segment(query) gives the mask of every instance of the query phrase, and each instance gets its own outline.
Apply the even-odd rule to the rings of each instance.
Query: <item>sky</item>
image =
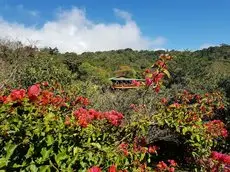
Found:
[[[137,50],[150,50],[165,49],[170,50],[174,49],[179,50],[195,50],[223,44],[230,44],[230,0],[134,0],[45,0],[34,1],[32,0],[0,0],[0,38],[20,41],[29,45],[33,44],[39,47],[49,46],[58,48],[60,52],[73,52],[80,53],[90,51],[103,51],[130,48]]]

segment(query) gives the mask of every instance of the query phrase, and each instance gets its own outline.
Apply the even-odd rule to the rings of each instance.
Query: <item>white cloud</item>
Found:
[[[122,18],[126,20],[127,21],[131,21],[132,15],[128,12],[115,8],[114,9],[115,16],[116,14],[117,16]]]
[[[85,10],[80,9],[75,7],[70,10],[59,11],[56,15],[56,19],[51,21],[47,21],[43,26],[39,28],[31,27],[26,27],[22,24],[18,23],[10,23],[4,20],[5,19],[0,19],[0,29],[1,37],[13,38],[14,39],[16,38],[26,44],[28,44],[28,40],[38,41],[37,46],[40,47],[48,46],[53,47],[57,47],[61,52],[65,52],[70,51],[80,53],[87,51],[98,51],[120,49],[127,48],[138,49],[136,50],[145,49],[155,49],[162,47],[166,43],[166,39],[160,36],[155,39],[151,39],[143,36],[140,30],[135,21],[132,20],[131,16],[128,12],[117,9],[114,9],[115,15],[119,16],[125,20],[125,24],[113,23],[106,24],[104,23],[96,23],[92,21],[87,18]],[[23,9],[23,6],[19,7]]]
[[[208,47],[215,46],[214,44],[206,43],[205,43],[201,45],[200,48],[201,49],[210,48]]]

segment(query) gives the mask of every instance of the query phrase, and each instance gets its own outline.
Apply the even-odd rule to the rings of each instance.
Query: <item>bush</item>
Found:
[[[48,82],[34,84],[27,89],[5,90],[0,97],[0,170],[11,171],[83,171],[94,172],[107,171],[111,172],[120,170],[123,171],[168,171],[173,172],[177,168],[189,165],[190,169],[207,170],[224,168],[225,164],[230,164],[228,155],[220,154],[212,151],[217,143],[227,136],[228,133],[223,122],[219,120],[214,120],[216,110],[224,108],[224,103],[219,93],[210,93],[203,95],[193,94],[186,91],[174,97],[160,99],[156,96],[154,114],[147,108],[152,102],[148,104],[130,104],[130,111],[128,116],[114,110],[109,110],[101,111],[98,109],[90,109],[90,101],[85,97],[80,94],[76,96],[69,89],[66,93],[59,83],[50,87]],[[156,67],[154,71],[147,70],[146,82],[143,88],[143,96],[148,96],[148,90],[153,89],[156,93],[160,93],[165,76],[170,76],[167,70],[167,61],[172,58],[168,55],[161,55],[154,65]],[[164,153],[171,150],[164,144],[167,137],[160,137],[166,134],[177,137],[170,137],[173,141],[178,138],[185,151],[179,159],[175,154],[169,155]],[[151,126],[155,126],[156,133],[148,133]],[[144,98],[143,103],[148,99]]]
[[[56,56],[45,53],[42,53],[32,59],[28,60],[19,70],[16,76],[15,77],[16,82],[16,86],[19,86],[19,84],[24,87],[27,87],[35,83],[41,82],[45,80],[45,81],[49,81],[52,82],[56,81],[62,84],[63,85],[67,85],[71,84],[71,83],[74,78],[74,77],[65,65],[59,61],[61,60],[56,57]]]

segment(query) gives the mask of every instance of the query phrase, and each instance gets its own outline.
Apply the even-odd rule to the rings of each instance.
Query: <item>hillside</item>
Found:
[[[130,161],[136,158],[138,163],[147,162],[155,162],[149,166],[157,168],[169,159],[170,164],[167,170],[177,167],[172,159],[178,161],[179,169],[190,171],[194,169],[209,169],[212,168],[205,163],[212,150],[218,151],[221,156],[229,158],[230,146],[230,138],[227,134],[230,128],[230,45],[223,45],[196,51],[178,51],[174,50],[168,51],[136,51],[131,49],[117,50],[102,52],[87,52],[79,55],[75,53],[59,53],[57,48],[49,48],[39,49],[35,47],[24,46],[19,42],[8,42],[2,40],[0,44],[0,88],[1,92],[0,101],[1,105],[0,130],[0,163],[0,169],[9,170],[33,168],[67,169],[71,168],[75,169],[80,168],[85,170],[96,163],[117,162],[120,168],[134,169],[136,161]],[[145,78],[147,72],[152,76],[146,79],[145,86],[136,89],[120,90],[111,90],[110,77]],[[117,142],[121,144],[124,155],[114,150]],[[143,147],[134,147],[141,143],[142,134],[147,140]],[[12,148],[12,152],[16,149],[18,154],[6,153],[7,148]],[[140,152],[128,150],[128,142],[131,147],[139,150]],[[141,152],[139,148],[146,149],[145,153]],[[172,77],[167,78],[168,71]],[[156,150],[160,155],[155,156]],[[102,167],[107,169],[108,165]],[[12,144],[16,141],[17,145]],[[154,68],[150,68],[154,64]]]

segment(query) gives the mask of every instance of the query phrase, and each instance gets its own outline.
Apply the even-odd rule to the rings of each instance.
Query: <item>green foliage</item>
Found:
[[[136,78],[136,71],[129,66],[120,66],[119,69],[114,72],[116,77],[123,77],[132,78]]]
[[[45,81],[57,81],[61,83],[62,84],[70,84],[74,76],[71,73],[64,64],[62,64],[58,58],[59,57],[52,56],[48,54],[44,53],[43,55],[42,53],[32,59],[31,58],[28,62],[23,65],[23,68],[20,69],[15,77],[16,78],[16,82],[20,83],[23,87],[26,87],[33,84],[34,83]]]
[[[0,170],[13,171],[17,170],[24,171],[51,171],[55,170],[74,171],[85,171],[92,166],[97,165],[105,169],[114,164],[120,169],[126,169],[131,170],[139,167],[133,163],[138,160],[139,164],[145,161],[146,156],[152,156],[146,152],[132,152],[134,138],[138,136],[143,136],[147,134],[149,120],[145,118],[140,119],[140,123],[136,120],[129,123],[125,121],[120,125],[113,124],[114,121],[106,120],[103,118],[96,119],[86,126],[81,123],[82,117],[77,120],[75,110],[79,111],[82,103],[77,101],[82,99],[76,99],[77,104],[72,104],[76,101],[74,97],[70,97],[65,93],[59,94],[61,90],[56,90],[52,93],[47,90],[35,90],[39,85],[28,88],[26,96],[24,90],[15,90],[10,93],[0,106]],[[70,100],[64,104],[55,104],[57,97],[61,99]],[[122,142],[126,142],[128,148],[118,148]],[[104,113],[109,115],[109,119],[113,117],[111,113],[118,113],[114,111]],[[90,111],[98,115],[103,112]],[[128,155],[122,153],[122,151],[128,151]],[[36,99],[30,96],[31,94],[36,95]],[[137,119],[134,115],[132,119]],[[148,149],[146,146],[142,149]],[[79,115],[84,115],[80,113]]]
[[[169,63],[169,72],[160,71],[166,75],[171,74],[170,79],[165,79],[159,94],[155,94],[155,90],[141,88],[129,90],[112,90],[108,87],[110,83],[108,78],[118,75],[133,78],[143,78],[144,70],[152,65],[157,57],[166,51],[135,51],[131,49],[93,53],[89,52],[78,55],[74,53],[60,54],[56,48],[46,48],[39,51],[35,46],[24,46],[19,42],[15,43],[0,41],[0,89],[2,93],[9,93],[8,87],[24,87],[44,81],[51,83],[60,82],[65,92],[53,91],[54,95],[58,95],[67,98],[79,95],[90,98],[91,104],[84,108],[100,109],[103,113],[112,109],[123,113],[126,117],[120,128],[109,125],[107,121],[97,120],[89,124],[87,128],[81,127],[78,120],[73,116],[73,112],[81,107],[72,107],[71,101],[67,101],[67,107],[58,108],[52,105],[42,106],[29,101],[28,97],[23,99],[22,103],[1,103],[0,110],[0,168],[9,171],[21,170],[28,171],[55,171],[59,170],[68,171],[74,170],[85,171],[96,164],[106,171],[115,161],[118,169],[126,169],[137,172],[146,160],[148,166],[155,167],[158,160],[165,160],[165,155],[153,156],[146,153],[133,151],[135,137],[158,137],[156,141],[147,144],[154,144],[159,141],[167,145],[166,136],[161,137],[158,133],[170,133],[172,142],[176,142],[178,136],[183,149],[187,148],[192,154],[186,154],[194,159],[193,163],[178,159],[179,165],[193,164],[197,167],[204,166],[197,162],[201,159],[207,157],[212,149],[216,148],[220,152],[229,152],[229,136],[225,142],[221,136],[217,137],[207,133],[206,123],[210,123],[215,118],[224,121],[229,131],[230,125],[229,114],[230,110],[229,85],[230,68],[229,57],[230,50],[229,45],[223,45],[193,52],[189,51],[177,51],[173,50],[169,52],[175,59]],[[189,90],[193,95],[198,94],[204,95],[205,92],[222,91],[226,96],[216,102],[215,106],[225,105],[225,109],[214,109],[212,117],[203,115],[199,104],[193,102],[187,103],[177,101],[181,106],[172,107],[183,89]],[[124,156],[117,147],[122,142],[128,144],[128,157]],[[189,117],[188,113],[190,109],[198,115],[198,120],[188,122]],[[157,126],[154,134],[148,132],[151,125]],[[160,104],[162,98],[167,98],[168,104]],[[143,161],[136,165],[132,162],[139,159]],[[208,109],[213,108],[208,104],[202,103]],[[145,145],[143,149],[148,149],[149,145]],[[69,124],[68,117],[70,117],[71,125]],[[177,157],[171,154],[171,158]]]
[[[80,80],[85,81],[90,81],[94,83],[101,84],[108,84],[109,82],[108,77],[109,79],[109,76],[106,71],[101,68],[96,67],[91,65],[87,62],[83,63],[78,67],[78,69],[79,73],[78,73]]]

